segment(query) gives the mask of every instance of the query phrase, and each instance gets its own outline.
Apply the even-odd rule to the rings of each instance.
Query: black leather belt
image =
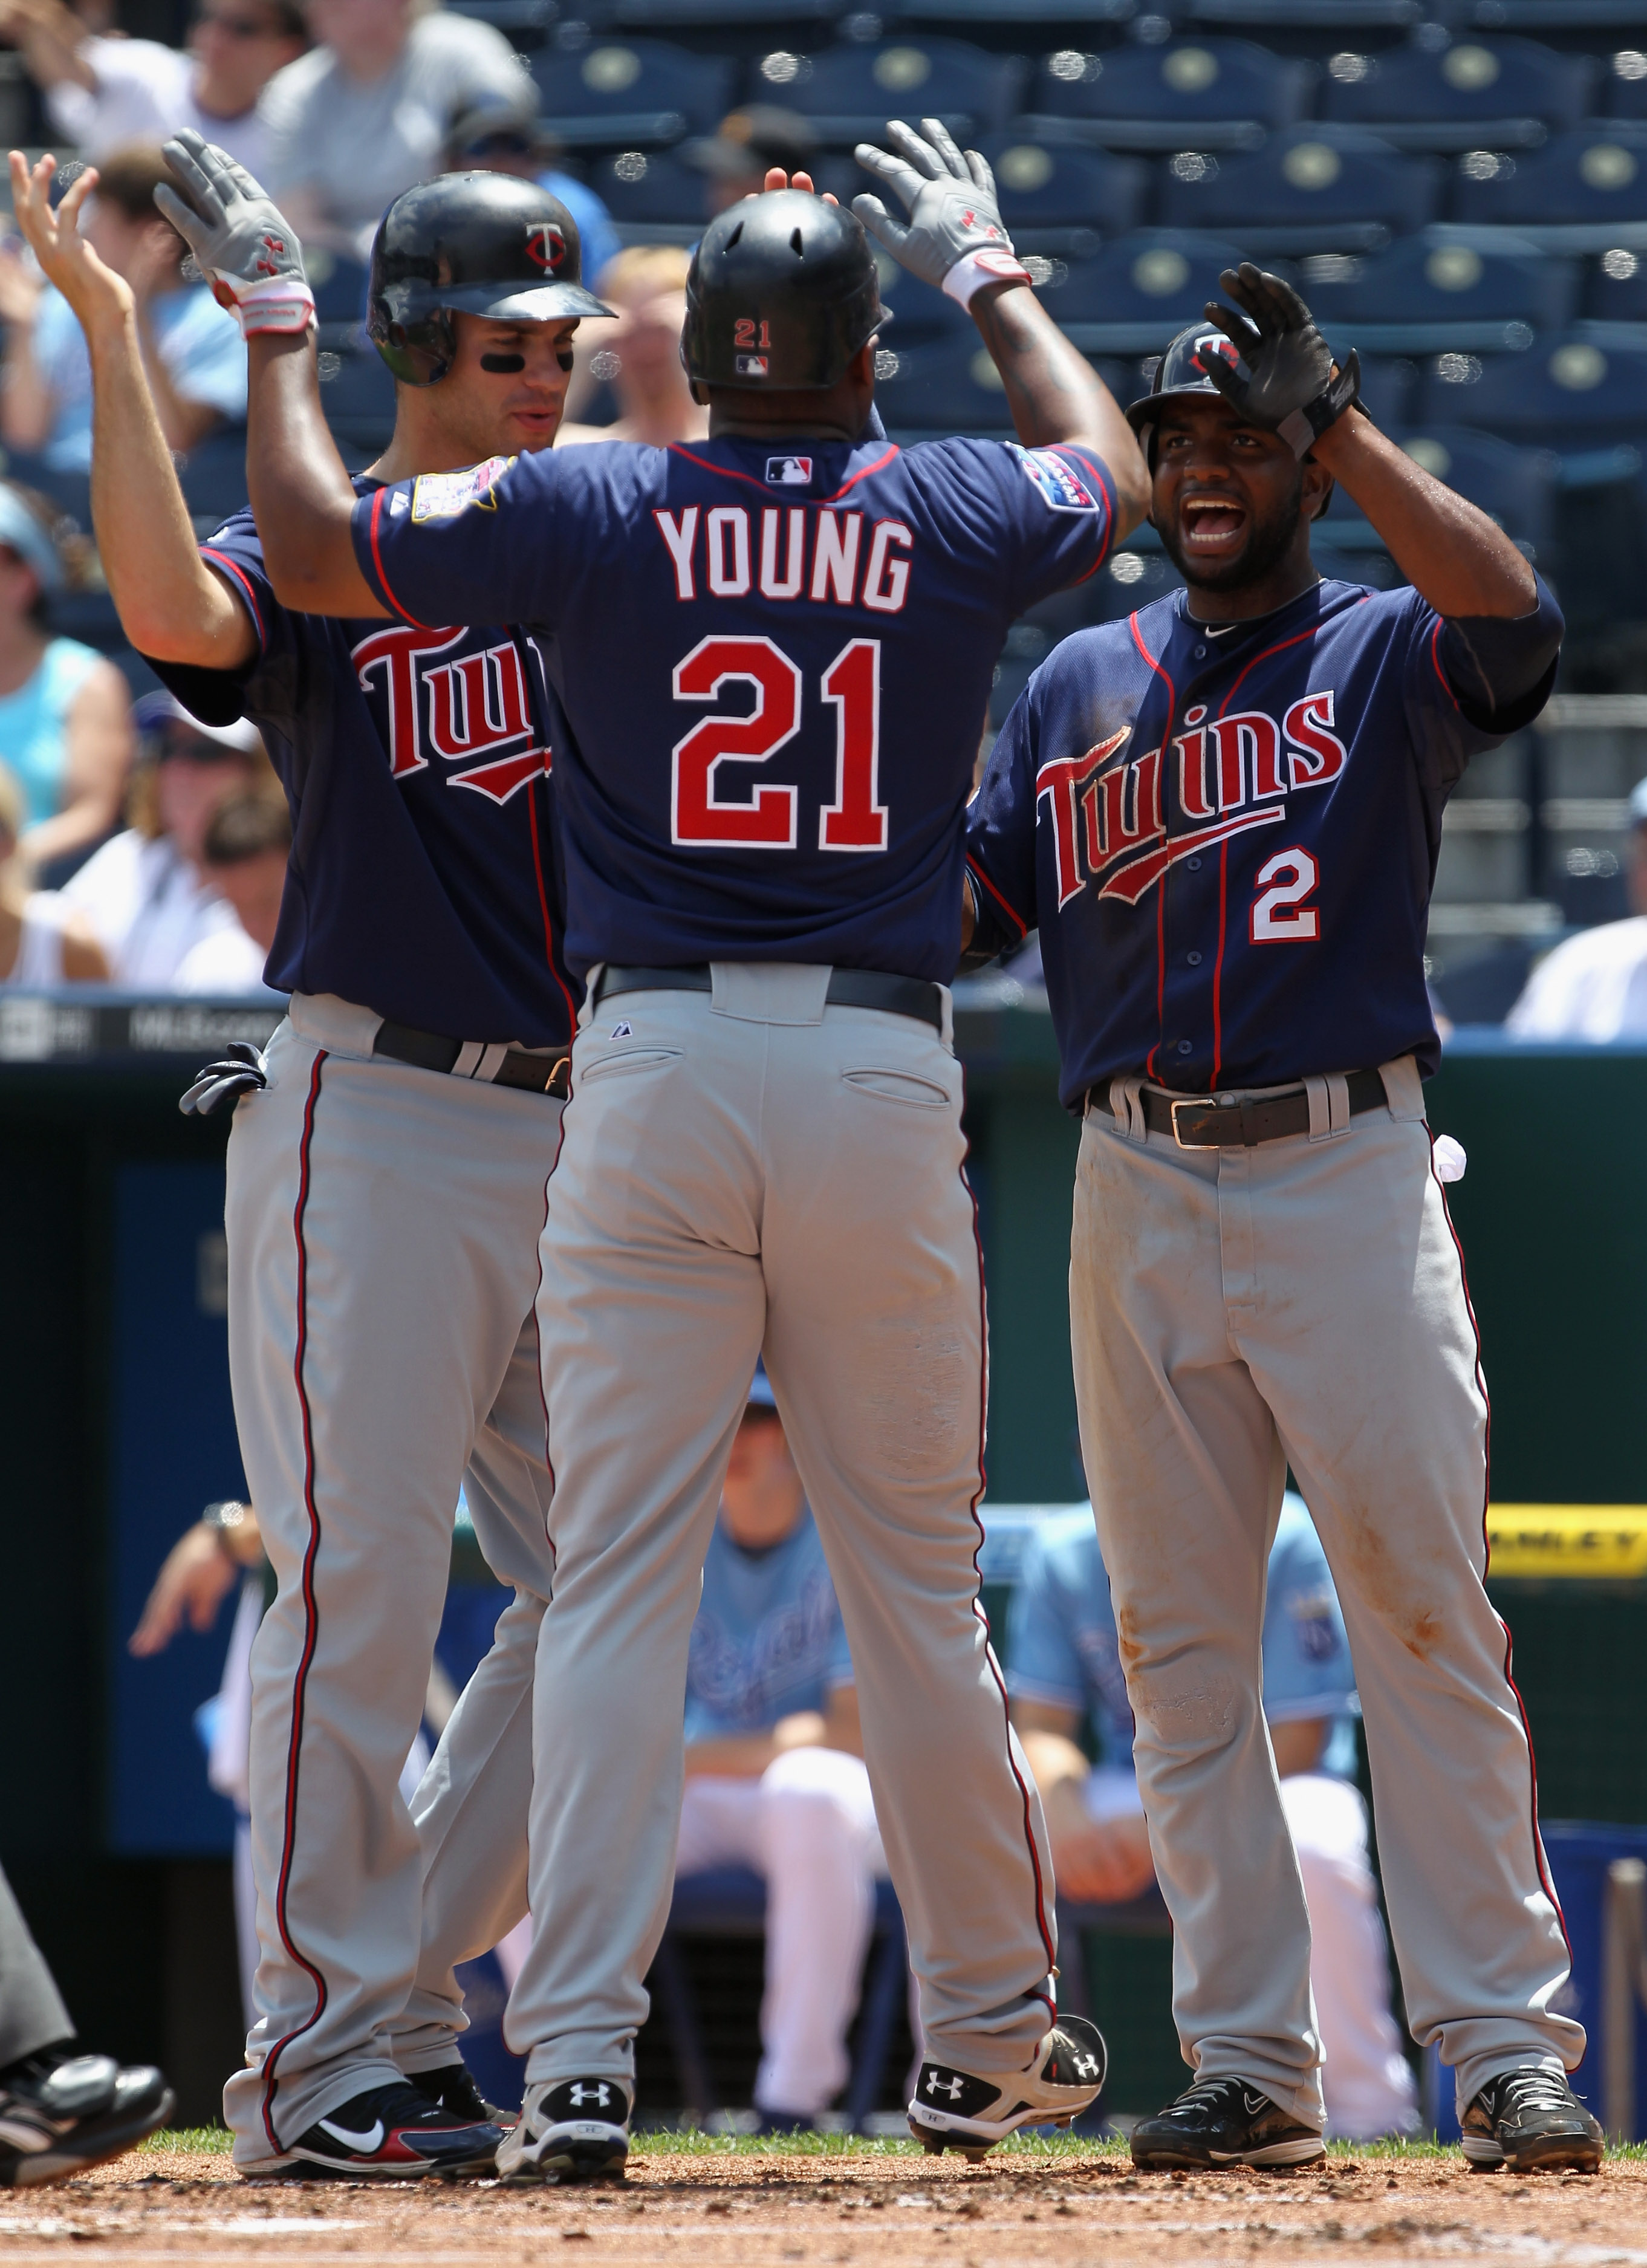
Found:
[[[1260,1100],[1235,1095],[1176,1097],[1156,1089],[1143,1088],[1139,1094],[1148,1130],[1170,1134],[1180,1147],[1256,1146],[1264,1142],[1309,1132],[1310,1111],[1308,1093],[1301,1086]],[[1382,1079],[1376,1069],[1348,1073],[1347,1083],[1351,1116],[1385,1106],[1387,1100]],[[1107,1082],[1088,1089],[1087,1107],[1114,1116]]]
[[[563,1098],[568,1094],[570,1053],[541,1054],[514,1048],[505,1049],[489,1076],[477,1065],[464,1075],[494,1085],[531,1091]],[[427,1071],[452,1074],[467,1043],[386,1020],[380,1025],[373,1042],[373,1053]],[[479,1063],[486,1061],[483,1049]]]
[[[831,972],[825,996],[826,1005],[854,1006],[913,1017],[928,1023],[941,1034],[944,1027],[942,988],[931,982],[890,973],[839,967]],[[708,993],[713,989],[709,964],[666,968],[645,968],[607,964],[597,983],[592,1004],[598,1007],[607,997],[640,990],[680,990]]]

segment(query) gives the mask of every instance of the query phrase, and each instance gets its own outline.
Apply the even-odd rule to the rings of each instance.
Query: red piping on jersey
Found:
[[[1558,1919],[1571,1970],[1572,1948],[1561,1904],[1548,1870],[1539,1829],[1536,1760],[1527,1713],[1512,1671],[1512,1636],[1507,1622],[1492,1609],[1504,1638],[1504,1675],[1514,1699],[1527,1748],[1529,1776],[1529,1818],[1536,1872]],[[1445,1186],[1434,1169],[1433,1138],[1424,1128],[1432,1145],[1429,1167],[1441,1197],[1444,1218],[1458,1258],[1461,1286],[1475,1346],[1475,1380],[1485,1410],[1484,1467],[1482,1528],[1483,1548],[1482,1580],[1484,1584],[1491,1556],[1488,1521],[1490,1498],[1490,1403],[1482,1365],[1479,1328],[1467,1282],[1467,1273],[1462,1247],[1452,1219]]]
[[[1093,454],[1090,456],[1073,444],[1053,445],[1070,450],[1080,457],[1084,465],[1096,474],[1099,485],[1106,499],[1107,515],[1104,539],[1092,565],[1066,588],[1077,587],[1097,573],[1109,556],[1114,539],[1116,506],[1109,472],[1102,459]]]
[[[1016,926],[1020,942],[1027,933],[1028,924],[1016,911],[974,859],[969,855],[966,861],[967,868]]]
[[[1228,838],[1220,846],[1219,868],[1219,937],[1214,972],[1213,994],[1214,1057],[1211,1085],[1217,1086],[1222,1064],[1221,981],[1226,939]]]
[[[410,615],[394,596],[385,571],[379,540],[379,525],[384,500],[390,490],[380,487],[373,496],[369,522],[371,556],[383,595],[390,605],[408,624],[420,629],[430,629],[435,627],[424,623]]]
[[[234,560],[208,545],[200,546],[201,556],[233,578],[241,589],[254,620],[261,647],[267,647],[267,631],[254,587],[246,575]]]
[[[672,453],[679,453],[695,464],[720,476],[745,482],[776,502],[775,491],[766,482],[736,468],[720,466],[697,454],[679,442],[670,445]],[[882,457],[853,475],[829,497],[812,498],[805,500],[817,504],[829,504],[843,496],[858,482],[880,470],[900,453],[899,445],[890,445]]]
[[[318,1611],[314,1584],[315,1562],[320,1539],[320,1526],[315,1496],[315,1464],[312,1417],[305,1376],[307,1342],[305,1214],[310,1189],[312,1139],[326,1051],[318,1051],[312,1070],[300,1140],[298,1188],[293,1219],[296,1256],[296,1331],[294,1373],[304,1445],[304,1501],[310,1528],[302,1568],[301,1585],[305,1619],[305,1641],[294,1680],[283,1808],[282,1858],[274,1903],[279,1937],[289,1956],[312,1980],[316,2003],[310,2018],[281,2038],[268,2053],[263,2066],[262,2120],[271,2146],[278,2154],[282,2148],[272,2117],[278,2061],[285,2048],[320,2021],[327,2004],[327,1989],[322,1973],[298,1950],[290,1930],[287,1902],[295,1843],[299,1758],[308,1675],[318,1642]]]
[[[544,927],[547,966],[567,1008],[569,1035],[575,1035],[577,1028],[577,1011],[555,961],[552,921],[548,903],[541,855],[534,781],[528,795],[531,841],[537,891]]]
[[[1165,886],[1157,893],[1158,1004],[1158,1040],[1146,1057],[1145,1073],[1151,1078],[1157,1077],[1157,1061],[1163,1035],[1165,968],[1164,934]],[[1160,743],[1164,758],[1170,743],[1177,694],[1171,676],[1150,653],[1142,638],[1136,610],[1129,618],[1129,625],[1136,647],[1151,671],[1166,683],[1169,699],[1166,725]]]
[[[1430,641],[1430,651],[1432,664],[1450,702],[1461,713],[1461,706],[1457,694],[1452,686],[1439,660],[1438,649],[1438,639],[1445,624],[1444,619],[1438,617]]]
[[[1013,1756],[1008,1693],[989,1638],[989,1624],[982,1599],[982,1578],[979,1559],[987,1536],[978,1507],[986,1486],[985,1452],[989,1381],[987,1301],[984,1262],[976,1197],[967,1176],[964,1155],[959,1174],[971,1209],[972,1232],[977,1257],[980,1327],[980,1390],[977,1467],[978,1483],[968,1508],[978,1537],[972,1560],[976,1581],[971,1610],[985,1633],[987,1661],[1000,1696],[1007,1762],[1021,1797],[1024,1832],[1034,1883],[1036,1926],[1044,1948],[1048,1977],[1056,1969],[1055,1943],[1048,1920],[1046,1886],[1033,1831],[1030,1788]],[[1048,1992],[1030,1989],[1026,1997],[1041,1999],[1055,2021],[1055,2003]],[[962,1077],[964,1107],[965,1073]]]

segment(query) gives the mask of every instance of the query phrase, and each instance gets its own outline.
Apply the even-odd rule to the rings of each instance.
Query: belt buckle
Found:
[[[1170,1117],[1174,1144],[1180,1148],[1187,1149],[1217,1145],[1201,1142],[1186,1141],[1180,1130],[1180,1114],[1183,1109],[1204,1108],[1202,1097],[1188,1097],[1176,1100],[1170,1105]]]

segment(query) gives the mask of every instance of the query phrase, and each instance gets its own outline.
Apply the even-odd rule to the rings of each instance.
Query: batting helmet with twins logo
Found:
[[[409,386],[431,386],[445,375],[454,354],[453,313],[471,313],[502,321],[544,322],[615,313],[583,285],[580,237],[573,216],[558,200],[532,182],[489,171],[444,174],[407,191],[388,208],[373,242],[366,329],[396,379]]]

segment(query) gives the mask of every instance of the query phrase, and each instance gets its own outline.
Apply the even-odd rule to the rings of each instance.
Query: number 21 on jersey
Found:
[[[673,750],[672,841],[683,847],[795,849],[798,839],[798,787],[763,781],[745,799],[721,796],[734,775],[722,775],[721,766],[764,763],[799,732],[805,680],[798,666],[769,637],[707,636],[674,667],[673,693],[679,702],[716,701],[728,685],[745,684],[754,691],[754,707],[745,715],[705,715]],[[836,712],[835,797],[819,814],[818,847],[838,851],[884,851],[887,844],[888,811],[879,799],[879,640],[857,637],[847,644],[822,674],[819,690]]]

